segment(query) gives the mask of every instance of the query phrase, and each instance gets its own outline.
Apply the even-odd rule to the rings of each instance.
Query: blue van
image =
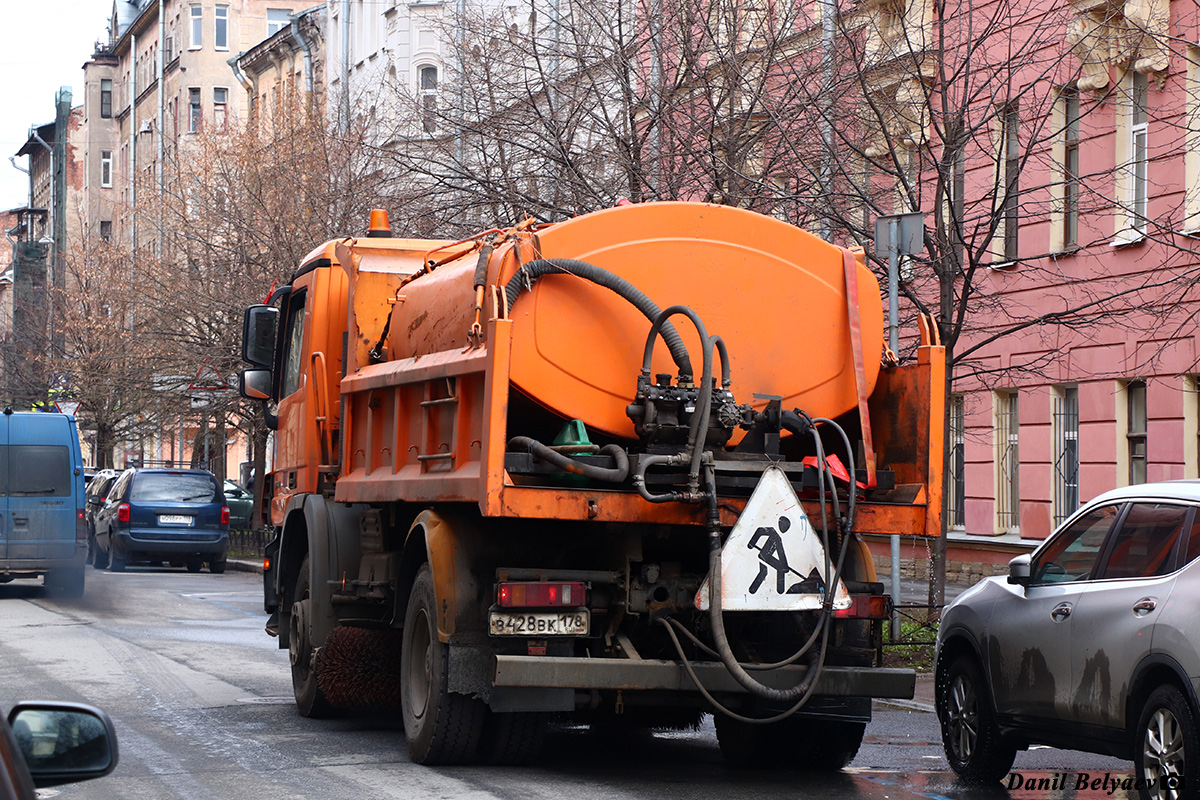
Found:
[[[87,554],[87,530],[85,517],[84,472],[76,423],[73,416],[57,413],[18,413],[6,408],[0,416],[0,583],[43,575],[46,587],[51,593],[78,598],[84,591],[84,571]]]

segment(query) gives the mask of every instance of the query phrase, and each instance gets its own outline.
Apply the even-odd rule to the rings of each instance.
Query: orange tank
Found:
[[[785,408],[799,407],[811,416],[837,417],[858,407],[848,308],[845,251],[781,221],[742,209],[697,203],[667,202],[615,207],[542,228],[522,245],[518,238],[495,248],[488,265],[488,283],[505,284],[518,267],[517,252],[527,262],[538,245],[543,257],[582,260],[623,277],[662,308],[683,304],[697,312],[710,334],[722,337],[729,352],[733,392],[741,403],[751,401],[751,393],[781,395]],[[650,322],[630,303],[608,290],[576,276],[553,275],[540,278],[510,308],[513,328],[510,381],[518,390],[562,417],[582,420],[589,428],[634,439],[633,425],[624,411],[634,392]],[[388,339],[390,360],[464,348],[474,315],[475,252],[437,268],[405,286],[394,309]],[[878,375],[883,343],[883,314],[878,282],[859,258],[854,265],[866,394],[872,392]],[[702,352],[694,329],[684,316],[672,318],[689,350],[698,380]],[[657,342],[652,369],[656,373],[677,373],[665,343]]]

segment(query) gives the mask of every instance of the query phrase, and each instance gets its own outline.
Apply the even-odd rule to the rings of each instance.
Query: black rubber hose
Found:
[[[544,275],[567,274],[583,278],[612,291],[628,301],[653,322],[661,313],[657,305],[643,293],[627,281],[611,272],[586,262],[572,259],[537,259],[521,266],[504,286],[509,309],[513,308],[515,302],[522,290]],[[679,371],[679,378],[686,383],[692,381],[693,373],[689,354],[683,341],[676,329],[669,322],[661,325],[661,334]]]
[[[513,451],[525,450],[531,453],[537,458],[555,465],[571,473],[597,480],[616,483],[623,482],[629,475],[629,460],[624,450],[616,445],[607,445],[600,449],[600,453],[607,453],[613,456],[616,462],[616,467],[608,468],[582,463],[564,454],[559,452],[536,440],[525,436],[517,436],[509,441],[508,448]]]

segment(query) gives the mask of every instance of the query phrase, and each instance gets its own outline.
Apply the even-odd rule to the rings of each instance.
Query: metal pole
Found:
[[[898,352],[898,289],[899,233],[899,219],[894,217],[888,221],[890,231],[888,253],[889,345],[893,353]],[[893,533],[890,537],[891,566],[890,573],[891,587],[894,606],[901,603],[900,564],[900,536]],[[900,641],[900,612],[893,607],[891,626],[891,642]]]

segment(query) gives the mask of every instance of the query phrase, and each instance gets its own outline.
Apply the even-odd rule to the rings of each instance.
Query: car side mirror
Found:
[[[1031,572],[1031,554],[1022,554],[1010,560],[1008,565],[1009,569],[1007,581],[1010,584],[1024,586],[1028,586],[1030,582]]]
[[[240,381],[239,388],[241,396],[248,399],[266,401],[271,400],[272,378],[272,370],[251,368],[241,370],[239,374]]]
[[[16,704],[9,714],[9,724],[36,788],[45,788],[102,777],[112,772],[118,764],[118,749],[115,729],[108,715],[97,708],[76,703],[37,702]]]

